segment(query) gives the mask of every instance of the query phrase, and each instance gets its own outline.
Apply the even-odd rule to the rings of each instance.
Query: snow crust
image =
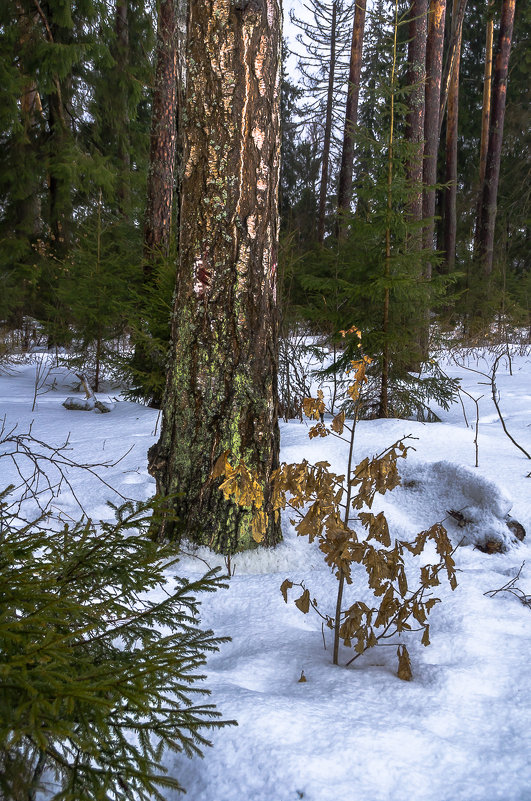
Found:
[[[203,760],[167,754],[167,767],[187,789],[190,801],[505,801],[531,800],[531,693],[529,683],[531,656],[531,611],[508,593],[486,598],[484,592],[504,586],[524,562],[519,586],[531,594],[531,463],[505,436],[481,377],[449,363],[446,371],[462,377],[464,389],[480,399],[479,468],[474,468],[474,404],[464,397],[467,427],[460,404],[443,413],[440,425],[391,420],[358,423],[355,459],[375,454],[402,436],[412,434],[414,450],[400,463],[403,485],[376,502],[387,514],[392,534],[406,538],[442,519],[456,544],[465,532],[468,544],[456,550],[459,586],[453,594],[444,584],[436,593],[441,599],[431,614],[431,645],[424,649],[414,636],[409,641],[414,680],[407,684],[396,677],[396,646],[373,649],[350,668],[332,667],[330,638],[324,650],[320,621],[283,602],[279,587],[284,578],[304,580],[323,606],[334,606],[336,583],[315,547],[296,535],[287,518],[283,521],[284,541],[275,551],[260,550],[235,556],[228,590],[203,598],[202,625],[233,639],[208,660],[207,681],[214,702],[225,718],[236,718],[240,726],[215,733]],[[65,516],[80,516],[78,500],[93,519],[112,517],[107,501],[120,502],[121,497],[148,498],[155,489],[147,470],[147,449],[157,438],[158,412],[117,399],[112,415],[75,415],[61,406],[65,396],[74,394],[75,378],[62,369],[52,372],[53,389],[37,398],[36,410],[32,412],[35,365],[27,361],[0,378],[0,414],[7,428],[14,426],[56,446],[69,436],[70,456],[83,462],[110,463],[97,469],[106,484],[84,471],[69,470],[72,492],[67,486],[55,502]],[[530,451],[531,360],[515,354],[510,376],[507,363],[500,366],[497,384],[507,426],[515,438]],[[337,473],[345,470],[346,445],[333,439],[308,441],[306,424],[290,422],[281,426],[283,460],[328,460]],[[188,551],[179,565],[181,575],[202,573],[208,565],[223,564],[223,559],[204,550]],[[474,547],[487,534],[503,537],[508,550],[488,556]],[[504,521],[508,511],[529,533],[524,543],[514,543]],[[460,510],[472,521],[465,531],[448,516],[448,510]],[[1,459],[2,487],[16,477],[12,465]],[[468,353],[469,363],[483,365],[489,354]],[[355,582],[352,593],[363,593],[363,584]],[[342,663],[352,654],[343,648]],[[308,681],[298,683],[303,670]]]

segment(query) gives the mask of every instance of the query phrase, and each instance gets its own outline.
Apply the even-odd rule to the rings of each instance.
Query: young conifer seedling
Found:
[[[291,588],[298,585],[303,591],[294,603],[305,615],[312,608],[332,631],[334,636],[333,663],[338,665],[340,643],[356,651],[346,664],[350,664],[369,649],[392,639],[398,646],[398,676],[406,681],[412,677],[409,653],[403,639],[408,632],[421,631],[423,645],[430,645],[428,616],[438,600],[431,591],[440,584],[440,573],[445,572],[453,590],[457,585],[452,545],[444,528],[440,522],[419,533],[412,542],[392,538],[384,512],[373,514],[372,508],[376,495],[391,491],[400,484],[397,462],[406,456],[410,446],[405,444],[406,436],[371,459],[366,458],[354,467],[353,452],[358,408],[371,360],[361,352],[361,333],[354,327],[341,335],[358,337],[360,356],[350,363],[353,379],[348,391],[354,405],[353,419],[348,425],[343,411],[333,417],[329,425],[325,420],[326,407],[321,391],[316,398],[305,398],[304,413],[317,422],[309,431],[310,438],[333,435],[347,442],[349,448],[345,475],[331,472],[329,462],[283,464],[273,475],[273,505],[275,514],[286,508],[295,516],[293,523],[298,534],[317,541],[327,563],[339,580],[334,613],[324,613],[306,585],[285,580],[280,589],[286,602]],[[225,477],[220,489],[240,504],[254,511],[253,536],[259,543],[264,526],[263,498],[252,475],[243,463],[233,468],[224,453],[216,464],[215,477]],[[368,589],[372,592],[372,604],[359,599],[343,608],[345,586],[353,583],[353,568],[356,564],[364,566]],[[439,560],[435,563],[421,566],[414,585],[406,568],[405,554],[420,556],[429,541],[434,543]]]

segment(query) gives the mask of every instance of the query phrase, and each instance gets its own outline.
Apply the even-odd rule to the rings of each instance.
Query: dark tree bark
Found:
[[[487,151],[489,134],[492,80],[493,54],[494,20],[491,15],[487,21],[485,65],[483,95],[482,122],[479,167],[479,203],[482,196],[485,177]]]
[[[366,8],[366,0],[356,0],[350,59],[349,78],[341,162],[338,191],[338,211],[337,232],[339,239],[343,238],[346,232],[346,221],[350,208],[352,197],[352,187],[354,152],[354,139],[357,122],[364,31]]]
[[[71,131],[68,126],[66,114],[67,101],[71,93],[71,74],[61,79],[55,74],[53,82],[54,86],[48,97],[48,123],[50,142],[50,150],[54,155],[48,178],[49,196],[49,222],[53,240],[54,255],[59,260],[63,259],[69,248],[71,242],[73,209],[71,184],[65,174],[62,162],[71,138]],[[56,45],[65,45],[71,42],[71,32],[52,18],[48,19],[41,10],[41,16],[48,41]]]
[[[113,54],[116,62],[117,94],[114,122],[119,170],[117,185],[118,202],[120,213],[127,217],[130,204],[130,153],[129,130],[128,85],[129,39],[129,26],[128,22],[129,0],[116,0],[115,30],[116,40]]]
[[[319,199],[317,240],[321,245],[324,241],[325,227],[326,204],[329,173],[329,167],[332,126],[333,96],[335,74],[336,48],[337,4],[335,0],[332,7],[332,16],[330,50],[330,61],[325,123],[323,145]]]
[[[424,182],[423,210],[423,217],[426,221],[423,234],[423,248],[432,250],[434,246],[434,220],[436,204],[437,158],[439,146],[439,110],[441,87],[446,0],[430,0],[428,16],[428,24],[426,58],[426,77],[425,100],[423,184]],[[427,277],[431,277],[431,265],[427,267]]]
[[[421,222],[423,211],[423,193],[422,189],[423,173],[425,89],[426,65],[427,16],[427,0],[413,0],[410,11],[408,57],[408,79],[409,93],[407,98],[406,137],[411,146],[411,150],[406,167],[407,176],[411,189],[411,196],[408,203],[408,208],[410,219],[415,222]],[[413,239],[419,244],[417,236]]]
[[[445,191],[444,208],[444,235],[445,267],[448,274],[455,269],[457,226],[456,202],[457,198],[457,160],[458,126],[459,84],[460,60],[462,25],[458,17],[458,1],[454,0],[452,19],[452,34],[455,26],[458,26],[456,51],[453,63],[453,70],[450,78],[447,101],[446,150],[445,180],[448,185]]]
[[[253,546],[251,523],[256,509],[239,507],[219,490],[220,480],[211,476],[218,457],[226,452],[233,466],[242,461],[256,476],[265,496],[264,545],[275,545],[281,537],[278,516],[271,511],[270,477],[278,462],[279,436],[277,410],[276,280],[277,276],[280,71],[280,9],[278,0],[251,0],[236,3],[225,0],[190,0],[184,163],[180,224],[180,249],[170,359],[160,440],[150,452],[150,470],[156,478],[158,491],[179,516],[188,537],[227,554]],[[160,536],[167,537],[178,533],[169,513],[162,520]]]
[[[442,85],[442,91],[439,114],[439,133],[441,130],[446,106],[456,59],[460,56],[462,33],[463,22],[468,0],[458,0],[453,4],[452,15],[452,20],[450,40]]]
[[[150,162],[147,187],[147,202],[144,235],[144,273],[148,278],[154,261],[158,256],[168,256],[172,227],[172,220],[175,158],[176,152],[178,104],[177,33],[177,17],[175,0],[161,0],[158,17],[155,85],[153,98],[150,152]]]
[[[17,144],[17,157],[24,166],[32,157],[36,139],[39,134],[43,120],[43,111],[42,104],[36,81],[28,77],[22,88],[20,100],[21,125],[25,134]],[[16,233],[25,236],[34,236],[39,233],[41,225],[41,209],[38,178],[34,175],[30,176],[23,171],[19,182],[15,207],[14,223]],[[26,49],[31,38],[32,30],[39,21],[39,15],[35,13],[27,14],[21,4],[17,3],[17,10],[20,16],[19,23],[20,27],[19,46],[20,50]]]
[[[488,147],[486,159],[485,176],[478,228],[479,232],[479,254],[483,272],[487,275],[491,274],[493,266],[494,235],[497,205],[497,200],[506,98],[508,71],[513,29],[515,8],[515,0],[503,0],[502,7],[497,51],[492,89],[492,103]]]

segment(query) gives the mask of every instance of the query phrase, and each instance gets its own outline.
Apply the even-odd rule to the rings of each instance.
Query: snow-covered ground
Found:
[[[464,395],[467,428],[460,403],[441,413],[443,423],[427,424],[398,420],[359,422],[356,437],[356,457],[372,456],[405,434],[417,437],[401,469],[404,485],[378,500],[395,535],[405,538],[442,519],[456,545],[466,535],[470,543],[502,538],[509,546],[505,553],[485,554],[469,543],[455,551],[459,585],[453,593],[444,582],[435,594],[443,600],[431,611],[430,646],[424,649],[414,633],[408,641],[414,679],[407,684],[396,677],[396,647],[372,649],[349,668],[332,666],[330,637],[324,649],[320,620],[313,614],[302,615],[291,601],[286,605],[278,588],[285,578],[305,582],[322,607],[333,608],[336,583],[316,547],[297,537],[286,516],[283,542],[277,549],[236,555],[229,589],[203,599],[202,625],[233,639],[208,661],[208,686],[221,715],[240,724],[215,733],[203,759],[167,755],[167,766],[187,789],[190,801],[531,801],[531,610],[505,592],[490,598],[483,593],[504,586],[525,562],[518,585],[531,594],[531,461],[505,436],[483,376],[453,365],[448,365],[449,374],[463,377],[463,387],[479,401],[479,467],[475,468],[475,405]],[[105,502],[121,500],[109,487],[128,497],[147,499],[155,488],[146,468],[146,451],[156,438],[158,412],[120,399],[111,414],[65,410],[61,401],[74,393],[75,377],[60,368],[48,376],[52,391],[39,395],[32,413],[35,365],[29,361],[0,376],[0,415],[8,431],[13,426],[55,446],[69,437],[72,459],[86,463],[120,462],[97,470],[108,484],[82,471],[73,471],[55,506],[64,516],[79,517],[76,497],[93,519],[112,516]],[[497,384],[508,432],[530,453],[531,449],[531,357],[514,355],[511,376],[505,359],[500,363]],[[307,424],[292,422],[281,424],[283,461],[328,460],[336,473],[345,471],[345,444],[331,438],[309,441]],[[513,543],[504,519],[508,511],[529,533],[524,543]],[[204,572],[205,564],[193,557],[182,557],[181,575]],[[467,365],[489,373],[489,355],[469,353]],[[450,509],[461,510],[471,522],[464,530],[446,513]],[[12,466],[3,458],[1,488],[13,478]],[[199,554],[211,567],[224,561],[202,549]],[[343,664],[353,654],[342,649]],[[307,681],[298,682],[303,670]]]

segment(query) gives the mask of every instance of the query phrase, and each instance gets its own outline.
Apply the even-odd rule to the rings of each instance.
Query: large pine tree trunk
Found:
[[[174,177],[177,131],[178,96],[177,87],[178,78],[177,63],[177,27],[176,0],[161,0],[158,15],[155,84],[152,109],[150,160],[147,188],[147,202],[144,233],[145,273],[147,278],[154,260],[158,257],[168,255],[172,226]]]
[[[492,104],[488,146],[485,169],[485,177],[478,226],[479,238],[479,255],[483,271],[487,276],[492,272],[493,264],[494,239],[498,189],[506,98],[508,70],[515,10],[515,0],[503,0],[498,43],[492,89]]]
[[[187,536],[226,554],[253,546],[251,523],[254,510],[237,506],[219,491],[220,480],[211,478],[218,457],[226,451],[233,466],[241,460],[255,473],[265,495],[266,526],[263,544],[272,546],[280,540],[280,524],[271,510],[269,477],[278,464],[279,435],[277,413],[276,278],[277,274],[280,68],[280,9],[278,0],[251,0],[235,3],[224,0],[190,0],[184,166],[180,227],[180,250],[171,349],[160,442],[150,451],[150,470],[157,480],[158,491],[179,515]],[[173,536],[176,527],[169,514],[162,521],[161,536]]]
[[[457,191],[458,125],[459,87],[460,58],[462,26],[457,18],[458,6],[457,0],[454,0],[452,20],[452,27],[458,26],[456,51],[453,63],[453,70],[450,78],[447,101],[446,150],[446,163],[445,180],[448,185],[445,191],[444,210],[444,243],[446,271],[450,274],[455,268],[457,229],[457,213],[456,209]]]
[[[428,25],[426,59],[426,77],[425,100],[423,181],[424,185],[423,208],[423,216],[426,221],[423,236],[423,247],[431,250],[434,246],[434,219],[436,203],[437,159],[439,144],[439,110],[441,86],[446,0],[430,0],[428,16]],[[428,279],[431,274],[431,266],[427,266]]]
[[[329,76],[328,85],[325,120],[319,196],[318,225],[317,238],[319,243],[322,244],[324,240],[327,192],[329,177],[329,168],[332,127],[333,95],[335,75],[337,14],[337,0],[333,0],[332,13]]]
[[[355,8],[350,58],[349,81],[346,108],[340,173],[338,191],[338,214],[337,231],[339,239],[345,236],[346,230],[346,222],[351,205],[355,131],[357,122],[364,31],[366,8],[366,0],[357,0]]]

